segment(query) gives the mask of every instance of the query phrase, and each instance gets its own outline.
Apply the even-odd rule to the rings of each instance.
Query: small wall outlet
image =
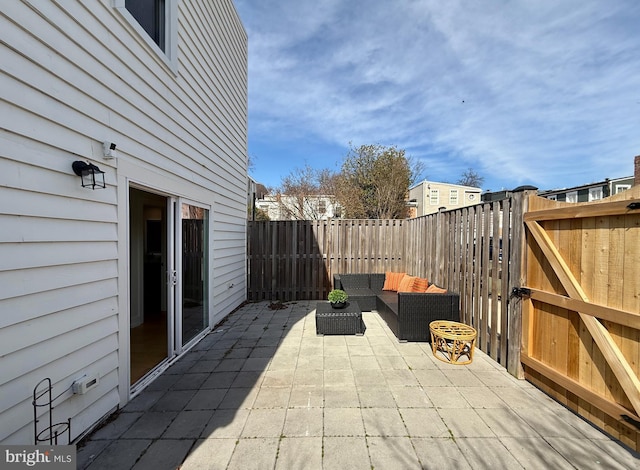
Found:
[[[73,382],[72,386],[72,390],[74,394],[82,395],[86,393],[94,388],[98,385],[100,380],[98,375],[84,375]]]

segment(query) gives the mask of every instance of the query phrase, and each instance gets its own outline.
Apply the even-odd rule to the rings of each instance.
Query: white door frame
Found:
[[[211,306],[210,291],[209,287],[210,283],[209,276],[207,276],[206,309],[207,326],[193,338],[183,345],[182,342],[182,323],[183,281],[182,276],[177,276],[177,283],[175,287],[175,300],[176,310],[182,313],[179,315],[175,315],[176,320],[175,331],[175,349],[179,355],[191,348],[196,343],[211,330]],[[177,249],[175,251],[175,266],[179,268],[182,266],[182,232],[182,222],[181,209],[183,204],[187,204],[193,206],[202,208],[206,210],[209,224],[211,220],[211,206],[183,197],[179,197],[176,201],[175,241]],[[211,237],[210,224],[208,226],[207,231],[206,255],[207,261],[210,257],[211,249]]]

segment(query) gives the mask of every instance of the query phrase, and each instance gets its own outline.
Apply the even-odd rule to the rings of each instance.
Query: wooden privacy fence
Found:
[[[287,221],[269,222],[257,221],[248,223],[248,299],[253,301],[278,299],[284,301],[308,299],[325,299],[330,289],[334,273],[380,272],[404,269],[404,240],[402,229],[408,220],[330,220],[326,221]]]
[[[581,415],[634,449],[640,449],[640,185],[601,201],[578,204],[559,203],[534,196],[529,199],[529,209],[524,218],[527,232],[526,277],[531,293],[523,308],[522,360],[526,378]]]
[[[520,375],[520,299],[510,296],[511,289],[522,284],[520,270],[523,245],[522,219],[529,191],[516,191],[510,198],[451,211],[445,211],[415,219],[395,220],[356,220],[248,222],[248,300],[279,300],[326,299],[334,274],[400,271],[423,277],[450,290],[460,293],[462,321],[478,329],[477,346],[516,375]]]

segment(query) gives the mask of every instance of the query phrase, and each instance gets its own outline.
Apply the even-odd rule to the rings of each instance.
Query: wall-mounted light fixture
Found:
[[[81,161],[73,161],[72,167],[75,174],[81,177],[82,187],[85,187],[93,189],[100,188],[106,188],[104,176],[104,172],[99,169],[96,165]]]

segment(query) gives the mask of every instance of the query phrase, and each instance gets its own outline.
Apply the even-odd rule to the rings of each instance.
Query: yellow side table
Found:
[[[477,332],[473,327],[457,322],[440,320],[431,322],[430,327],[432,351],[435,357],[444,362],[459,365],[468,364],[472,362],[475,343]]]

